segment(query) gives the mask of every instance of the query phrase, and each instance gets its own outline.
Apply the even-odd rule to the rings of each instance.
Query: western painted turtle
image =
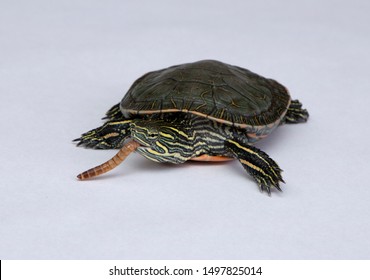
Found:
[[[188,160],[219,161],[236,158],[254,179],[262,190],[266,190],[270,195],[271,187],[281,190],[278,183],[283,181],[280,166],[265,153],[254,146],[255,142],[271,133],[276,127],[284,123],[294,123],[305,122],[309,115],[298,100],[292,100],[286,88],[274,80],[265,78],[245,69],[213,60],[204,60],[197,62],[179,65],[147,73],[134,82],[120,103],[112,107],[106,114],[106,121],[102,126],[87,132],[77,139],[78,145],[98,149],[121,149],[113,158],[102,164],[77,175],[80,180],[88,179],[106,172],[114,168],[124,160],[131,152],[136,151],[143,156],[153,161],[179,164]]]

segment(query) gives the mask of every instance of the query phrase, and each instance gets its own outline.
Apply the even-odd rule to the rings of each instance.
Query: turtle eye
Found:
[[[158,133],[153,132],[149,132],[148,135],[149,138],[156,138],[158,135]]]

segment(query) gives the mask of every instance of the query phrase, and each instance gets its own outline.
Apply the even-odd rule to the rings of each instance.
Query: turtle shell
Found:
[[[290,97],[286,88],[274,80],[265,78],[246,69],[212,60],[205,60],[197,62],[179,65],[148,73],[136,80],[120,103],[120,109],[126,117],[137,114],[147,114],[177,112],[188,112],[224,123],[243,128],[247,127],[272,125],[278,123],[285,114],[290,103]]]

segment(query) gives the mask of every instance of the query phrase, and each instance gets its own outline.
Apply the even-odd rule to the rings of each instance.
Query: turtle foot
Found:
[[[292,100],[290,105],[285,116],[284,121],[286,123],[290,123],[288,124],[295,123],[300,123],[305,122],[308,120],[309,114],[307,110],[302,108],[302,104],[297,100]]]
[[[82,146],[87,148],[98,149],[114,149],[121,148],[126,138],[130,137],[129,129],[129,125],[132,120],[125,120],[121,121],[109,121],[102,126],[91,130],[83,134],[78,138],[72,141],[77,142],[77,146]]]
[[[229,148],[234,155],[239,161],[247,172],[252,176],[257,183],[261,191],[265,191],[271,196],[271,189],[274,188],[280,191],[282,191],[280,187],[280,182],[284,182],[281,174],[282,170],[274,160],[270,158],[267,154],[257,148],[256,147],[232,140],[227,140],[225,144],[226,147]]]
[[[262,192],[266,191],[270,197],[271,195],[271,189],[275,188],[276,189],[281,192],[282,192],[282,189],[280,187],[280,182],[285,183],[283,179],[281,177],[281,174],[279,179],[275,180],[271,180],[270,178],[266,179],[266,177],[263,177],[253,176],[259,187],[261,192]]]

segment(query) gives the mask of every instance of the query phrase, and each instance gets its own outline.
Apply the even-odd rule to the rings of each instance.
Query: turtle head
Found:
[[[182,163],[192,157],[193,152],[193,148],[191,139],[194,139],[193,134],[185,122],[167,121],[162,119],[156,120],[151,119],[149,120],[135,120],[130,124],[131,138],[133,139],[141,145],[137,150],[140,154],[149,159],[158,162]]]

